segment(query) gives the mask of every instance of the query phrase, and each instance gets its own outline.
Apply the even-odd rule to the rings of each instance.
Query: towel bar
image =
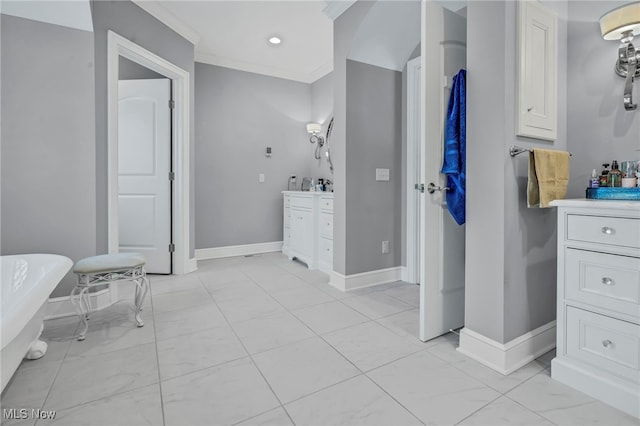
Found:
[[[522,153],[527,152],[533,152],[533,150],[512,145],[510,148],[509,153],[511,157],[514,157]],[[574,156],[573,155],[570,151],[569,154],[570,156]]]

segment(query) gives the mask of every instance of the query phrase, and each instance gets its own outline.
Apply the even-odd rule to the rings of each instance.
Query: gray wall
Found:
[[[511,158],[508,153],[509,146],[516,144],[527,147],[542,147],[562,150],[567,149],[567,77],[567,41],[566,2],[553,2],[549,5],[559,12],[558,31],[558,138],[554,143],[515,136],[515,56],[516,2],[469,2],[468,8],[467,151],[467,194],[465,326],[498,342],[506,342],[555,319],[556,281],[556,209],[527,209],[526,201],[527,155]]]
[[[194,59],[194,46],[188,41],[134,4],[129,1],[95,1],[91,2],[92,8],[95,42],[95,61],[96,127],[96,150],[95,163],[96,173],[97,253],[106,253],[108,248],[107,231],[107,31],[111,30],[165,59],[190,73],[191,111],[190,119],[191,168],[190,213],[190,254],[192,258],[195,244],[195,192],[194,179],[195,175],[193,151],[194,141],[194,93],[193,89]]]
[[[401,121],[402,73],[347,59],[346,100],[347,134],[347,151],[346,192],[351,195],[347,198],[346,225],[346,275],[399,266],[401,259],[401,211],[399,207],[401,200],[401,133],[403,125]],[[376,168],[390,168],[390,180],[379,182],[375,180]],[[380,243],[384,240],[390,241],[390,254],[382,254]]]
[[[319,175],[313,153],[316,145],[310,145],[306,125],[311,119],[312,103],[312,86],[307,84],[204,64],[197,62],[196,67],[196,225],[197,231],[196,248],[207,248],[277,241],[282,241],[282,190],[287,190],[288,176],[297,175],[299,185],[303,176],[328,177],[328,173]],[[272,147],[272,158],[267,158],[264,152],[267,146]],[[265,183],[258,183],[259,173],[265,173]],[[325,102],[317,101],[317,111]]]
[[[597,20],[606,12],[629,1],[570,1],[569,6],[568,47],[568,89],[567,96],[569,104],[568,113],[568,149],[574,153],[571,162],[571,172],[569,197],[585,197],[584,192],[592,169],[602,171],[602,163],[611,163],[612,159],[623,160],[640,160],[640,110],[625,112],[622,99],[625,80],[614,73],[613,69],[617,56],[618,42],[603,40]],[[637,78],[634,89],[634,102],[640,100],[640,82]],[[636,37],[634,41],[636,47],[640,46],[640,41]]]
[[[341,274],[347,274],[347,237],[346,233],[347,215],[347,198],[358,195],[348,193],[347,184],[347,59],[348,54],[359,25],[374,2],[357,2],[334,21],[334,68],[333,72],[334,92],[334,115],[335,119],[332,136],[332,150],[334,169],[334,250],[333,270]]]
[[[149,69],[130,60],[121,56],[119,59],[119,79],[122,80],[147,79],[162,79],[166,77]]]
[[[2,145],[1,150],[1,219],[2,236],[1,245],[3,255],[44,252],[66,255],[75,261],[95,254],[96,247],[95,158],[93,33],[5,15],[1,15],[1,92]],[[51,295],[55,297],[68,295],[74,283],[73,276],[69,274]]]

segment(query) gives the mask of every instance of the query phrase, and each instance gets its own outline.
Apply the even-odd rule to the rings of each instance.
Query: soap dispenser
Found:
[[[609,186],[612,187],[621,187],[622,185],[622,173],[619,169],[618,163],[617,160],[613,160],[612,165],[612,169],[609,173],[609,179],[608,177]]]

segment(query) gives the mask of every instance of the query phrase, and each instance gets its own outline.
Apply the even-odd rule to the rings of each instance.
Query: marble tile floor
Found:
[[[419,315],[418,286],[398,282],[342,294],[328,285],[328,277],[276,253],[199,262],[198,272],[179,277],[151,276],[151,295],[143,308],[144,328],[135,328],[131,301],[125,300],[92,316],[85,342],[76,341],[77,318],[46,321],[43,339],[49,343],[49,352],[39,361],[24,361],[1,397],[2,409],[30,409],[55,410],[55,419],[1,419],[4,425],[354,425],[640,425],[638,420],[550,379],[552,351],[506,377],[456,352],[457,336],[451,333],[423,344],[417,339]]]

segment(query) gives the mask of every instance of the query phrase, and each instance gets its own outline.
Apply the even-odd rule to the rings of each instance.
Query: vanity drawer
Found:
[[[289,195],[285,195],[284,198],[284,207],[286,208],[290,207],[291,203],[291,197]]]
[[[333,238],[333,214],[321,213],[320,216],[320,235],[330,238]]]
[[[611,245],[634,248],[640,248],[640,219],[600,216],[596,216],[569,214],[567,217],[567,239],[569,240]]]
[[[333,197],[326,197],[322,196],[320,200],[320,208],[323,210],[333,212]]]
[[[640,369],[640,326],[630,323],[569,306],[567,306],[566,315],[566,355],[616,375],[626,380],[638,381]]]
[[[291,197],[291,206],[293,207],[306,208],[311,209],[313,206],[313,200],[312,196],[300,196],[296,195]]]
[[[320,260],[325,263],[330,265],[333,261],[333,240],[326,238],[320,238],[320,243],[319,252]]]
[[[565,252],[566,276],[565,297],[574,300],[629,315],[636,318],[640,318],[640,258],[613,255],[582,250],[567,248]]]

